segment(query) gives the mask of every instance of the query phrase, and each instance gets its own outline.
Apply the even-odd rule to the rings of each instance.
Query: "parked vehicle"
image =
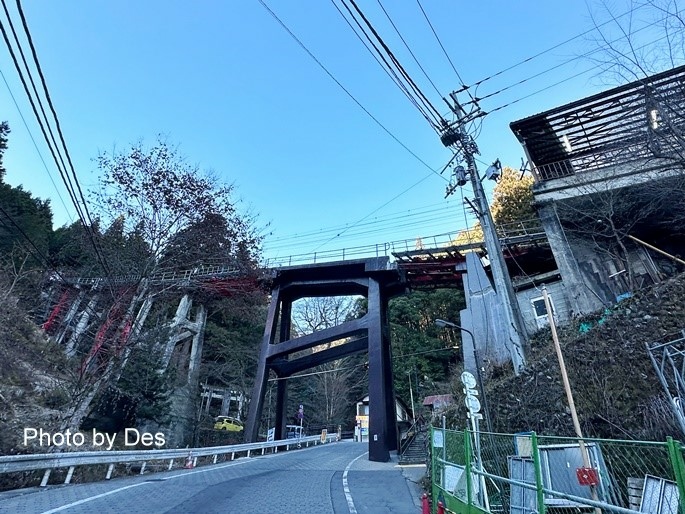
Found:
[[[243,430],[243,423],[238,419],[233,417],[225,416],[218,416],[215,421],[214,428],[216,430],[224,430],[232,432],[239,432]]]

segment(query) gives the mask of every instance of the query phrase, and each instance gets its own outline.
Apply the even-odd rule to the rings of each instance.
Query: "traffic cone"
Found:
[[[184,467],[186,469],[193,469],[193,461],[192,452],[189,452],[189,453],[186,459]]]

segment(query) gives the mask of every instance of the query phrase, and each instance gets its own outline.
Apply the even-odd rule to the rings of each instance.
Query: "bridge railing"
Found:
[[[425,237],[421,237],[383,243],[305,253],[267,259],[263,266],[267,268],[272,268],[340,261],[377,257],[390,257],[394,253],[411,251],[423,248],[441,248],[453,245],[457,237],[457,232],[451,232]]]
[[[395,254],[425,249],[435,250],[483,242],[482,230],[478,227],[466,229],[460,231],[443,233],[426,237],[421,237],[382,243],[296,254],[267,258],[261,263],[261,267],[267,269],[378,257],[391,257]],[[187,282],[214,277],[238,276],[242,273],[241,269],[228,265],[206,265],[187,270],[158,272],[147,277],[151,284]],[[532,219],[497,226],[497,232],[502,240],[511,243],[543,238],[544,232],[540,220]],[[105,279],[96,277],[66,277],[67,282],[95,286]],[[127,275],[110,278],[114,283],[134,283],[141,280],[141,275]]]
[[[65,484],[70,483],[76,466],[109,465],[104,479],[110,479],[116,464],[140,465],[140,474],[144,473],[149,462],[168,461],[163,470],[186,467],[196,467],[199,458],[208,457],[212,464],[216,464],[219,457],[230,455],[230,460],[242,455],[249,457],[255,454],[264,455],[270,448],[274,454],[281,448],[287,450],[336,441],[338,440],[338,433],[334,432],[325,436],[319,435],[290,439],[223,446],[186,449],[91,451],[0,456],[0,473],[16,473],[36,471],[44,471],[40,486],[45,487],[53,470],[61,468],[67,469]]]

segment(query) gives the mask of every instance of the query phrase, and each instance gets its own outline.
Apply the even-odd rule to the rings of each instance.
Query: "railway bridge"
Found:
[[[115,357],[125,364],[156,299],[173,296],[180,298],[174,317],[169,323],[169,339],[158,344],[163,348],[161,370],[173,366],[186,375],[186,398],[197,396],[204,330],[207,314],[204,305],[193,305],[193,292],[200,291],[214,295],[232,295],[259,287],[270,292],[270,302],[250,404],[245,433],[246,441],[255,441],[258,436],[267,380],[272,370],[282,380],[278,380],[276,404],[276,437],[285,437],[288,378],[301,371],[359,352],[369,352],[369,459],[387,462],[391,450],[397,447],[391,353],[387,315],[388,300],[394,296],[418,289],[450,287],[463,287],[468,268],[469,254],[475,257],[484,255],[483,242],[476,240],[455,245],[456,233],[428,238],[310,256],[307,263],[304,256],[294,256],[271,263],[258,270],[248,271],[225,266],[202,267],[184,271],[153,274],[145,278],[130,276],[111,279],[56,277],[52,284],[51,301],[43,327],[69,356],[84,355],[80,369],[83,374],[104,374]],[[362,318],[304,336],[291,337],[291,313],[293,303],[301,298],[338,296],[361,295],[368,299],[368,312]],[[512,259],[517,248],[519,257],[545,239],[541,229],[521,226],[502,230],[502,240]],[[186,401],[187,418],[193,419],[192,402]],[[182,444],[183,433],[182,429],[171,443]],[[104,294],[106,289],[117,291],[113,301]],[[424,240],[432,243],[428,249]]]

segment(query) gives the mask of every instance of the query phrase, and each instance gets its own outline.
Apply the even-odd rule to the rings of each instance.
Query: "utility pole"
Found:
[[[476,213],[482,228],[486,248],[496,292],[501,302],[508,332],[508,345],[515,373],[519,374],[525,366],[525,358],[523,344],[527,339],[521,314],[501,248],[489,207],[478,172],[475,156],[480,153],[475,140],[466,131],[465,124],[476,117],[467,115],[457,98],[456,93],[452,91],[449,95],[453,103],[445,100],[457,118],[452,124],[446,124],[441,136],[442,143],[447,147],[453,147],[461,154],[466,165],[466,170],[455,165],[456,183],[447,188],[447,196],[458,187],[466,184],[466,175],[469,175],[475,197]],[[479,112],[476,116],[483,115]]]

